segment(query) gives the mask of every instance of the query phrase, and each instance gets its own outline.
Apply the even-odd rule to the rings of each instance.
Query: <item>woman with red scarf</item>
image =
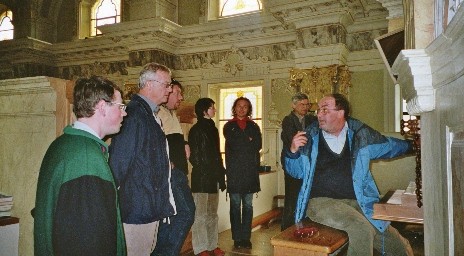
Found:
[[[230,197],[230,216],[232,235],[235,248],[241,248],[252,249],[251,239],[251,227],[253,215],[253,194],[260,191],[259,173],[260,157],[259,151],[262,147],[262,135],[259,127],[255,122],[250,119],[252,112],[252,106],[250,100],[244,97],[239,97],[234,102],[232,109],[232,113],[234,118],[226,123],[223,130],[225,138],[225,155],[226,163],[227,191]]]

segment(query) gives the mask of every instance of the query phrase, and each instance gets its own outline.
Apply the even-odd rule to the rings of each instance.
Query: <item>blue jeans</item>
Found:
[[[171,255],[175,256],[179,255],[183,244],[194,221],[195,209],[195,205],[190,188],[188,185],[188,180],[186,175],[181,170],[174,168],[171,172],[171,179],[172,189],[177,211],[177,215],[171,216],[170,218],[170,223],[165,223],[161,220],[159,224],[158,237],[155,249],[151,254],[152,256],[157,255]]]
[[[232,239],[235,241],[249,241],[251,237],[251,229],[253,214],[253,204],[252,206],[253,198],[253,193],[244,194],[232,193],[234,194],[229,194],[230,198],[230,219],[231,223]]]

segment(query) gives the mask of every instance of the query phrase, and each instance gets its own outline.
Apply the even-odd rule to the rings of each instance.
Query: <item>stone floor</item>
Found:
[[[251,241],[253,245],[253,249],[234,249],[233,245],[233,241],[231,237],[231,231],[227,230],[219,234],[219,246],[226,252],[226,256],[242,256],[246,255],[267,256],[273,255],[273,248],[270,242],[270,238],[279,233],[280,233],[280,222],[278,221],[270,223],[269,228],[260,228],[253,232]],[[415,256],[424,256],[422,225],[396,223],[392,224],[402,233],[404,237],[408,239],[414,251]],[[185,254],[181,256],[194,256],[193,252]]]

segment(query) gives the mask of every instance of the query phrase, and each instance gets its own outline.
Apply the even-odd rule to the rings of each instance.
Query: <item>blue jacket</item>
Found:
[[[367,125],[353,118],[347,119],[348,127],[348,139],[352,161],[353,185],[357,201],[365,216],[381,233],[385,230],[391,222],[372,219],[373,211],[373,205],[380,200],[379,192],[371,173],[369,169],[370,160],[377,159],[388,159],[400,156],[412,150],[412,142],[384,136]],[[314,122],[311,126],[306,129],[306,135],[308,139],[308,143],[294,154],[287,149],[285,162],[287,171],[291,176],[304,180],[298,196],[296,213],[295,214],[295,222],[301,221],[305,216],[305,209],[310,197],[311,188],[315,170],[318,152],[319,134],[320,131],[318,122]]]
[[[143,224],[152,222],[166,218],[175,214],[175,210],[169,199],[170,195],[169,183],[170,169],[165,135],[159,124],[156,122],[151,109],[147,102],[138,95],[134,95],[129,103],[127,107],[127,115],[124,119],[120,132],[112,138],[109,150],[110,157],[109,162],[119,190],[120,205],[122,222],[132,224]]]

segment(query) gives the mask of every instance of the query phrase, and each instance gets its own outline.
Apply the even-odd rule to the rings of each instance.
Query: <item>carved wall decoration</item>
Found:
[[[200,53],[182,55],[176,56],[176,60],[173,64],[175,70],[201,69],[212,68],[222,68],[229,71],[227,72],[235,72],[239,70],[240,65],[245,65],[265,63],[282,60],[290,60],[294,58],[292,51],[297,48],[295,42],[286,42],[277,44],[257,46],[241,48],[232,47],[231,50],[223,51],[206,52]]]
[[[387,33],[389,31],[386,29],[376,29],[376,30],[360,32],[361,33],[355,33],[347,35],[346,41],[347,47],[348,45],[349,50],[354,51],[368,50],[375,49],[376,47],[374,40],[376,38]]]
[[[291,105],[291,97],[297,92],[296,88],[292,87],[290,81],[286,79],[281,78],[271,79],[271,96],[272,108],[276,110],[281,110],[277,113],[279,122],[269,116],[269,121],[274,124],[278,123],[280,125],[281,120],[292,110]],[[272,113],[268,113],[269,115]]]
[[[175,55],[156,49],[150,49],[152,50],[147,50],[135,51],[129,52],[129,59],[128,66],[131,67],[142,66],[146,64],[151,62],[162,63],[170,68],[174,68],[175,67],[175,63],[177,60]]]
[[[332,25],[313,27],[309,28],[301,29],[298,34],[297,40],[301,40],[297,44],[304,48],[309,48],[317,46],[335,44],[341,43],[345,43],[346,39],[347,32],[343,26],[339,24],[334,24],[336,25]]]
[[[75,66],[71,66],[59,67],[56,76],[64,79],[73,80],[79,77],[89,77],[93,75],[98,75],[102,76],[111,75],[127,75],[128,73],[126,68],[127,64],[125,61],[109,62],[99,62],[97,61],[91,64],[86,64]]]
[[[287,79],[277,78],[278,79],[273,79],[271,83],[271,93],[272,95],[276,95],[283,92],[290,94],[288,95],[292,95],[297,92],[296,91],[295,88],[293,88]]]
[[[290,70],[290,82],[292,87],[296,88],[296,90],[307,94],[311,103],[317,103],[324,95],[332,93],[339,93],[348,97],[349,93],[349,88],[351,85],[351,74],[347,66],[341,65],[332,65],[324,67],[314,67],[310,69],[294,69]]]
[[[271,102],[269,107],[268,116],[268,120],[270,124],[274,126],[274,128],[278,128],[281,127],[281,121],[278,117],[278,112],[276,109],[276,104],[273,102]]]
[[[184,90],[183,94],[184,100],[191,103],[195,103],[200,97],[201,93],[201,90],[200,85],[190,85],[188,86],[184,86]]]
[[[238,71],[242,71],[243,69],[243,62],[242,64],[243,56],[238,52],[238,48],[232,47],[232,50],[226,56],[224,66],[224,71],[233,75],[235,75]]]
[[[13,64],[12,67],[12,72],[0,72],[0,80],[2,79],[19,78],[27,77],[42,76],[54,76],[56,73],[56,68],[48,65],[37,63],[21,63],[19,64]]]

